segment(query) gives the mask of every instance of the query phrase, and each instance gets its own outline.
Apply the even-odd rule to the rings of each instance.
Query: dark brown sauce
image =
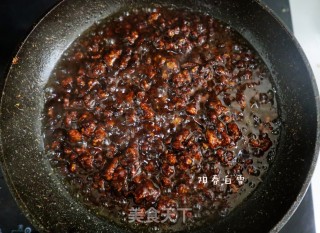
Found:
[[[266,171],[274,155],[280,128],[275,92],[270,81],[271,76],[267,68],[253,48],[236,32],[223,23],[207,15],[179,9],[149,8],[126,12],[95,25],[77,39],[63,55],[46,87],[46,99],[44,129],[46,148],[50,153],[52,164],[65,179],[72,193],[100,216],[121,224],[126,224],[130,217],[130,208],[139,208],[143,214],[152,207],[159,212],[159,221],[163,220],[166,209],[172,207],[171,220],[163,223],[129,223],[127,227],[157,231],[181,230],[202,224],[218,215],[225,216],[255,189]],[[219,177],[219,185],[213,185],[212,177]],[[181,208],[186,210],[184,224]],[[231,178],[231,184],[225,183],[227,178]],[[198,181],[207,177],[207,183]],[[148,220],[145,214],[143,220]]]

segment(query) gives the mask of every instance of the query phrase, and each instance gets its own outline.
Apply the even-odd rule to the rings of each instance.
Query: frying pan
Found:
[[[229,24],[249,41],[258,52],[271,71],[280,109],[282,122],[282,132],[274,161],[264,180],[252,194],[225,218],[218,219],[194,230],[193,232],[223,232],[227,233],[260,232],[278,232],[294,212],[307,190],[316,162],[319,146],[317,142],[319,135],[319,95],[311,69],[300,47],[294,38],[270,11],[257,0],[204,0],[200,1],[188,0],[123,0],[119,1],[109,0],[66,0],[58,5],[42,19],[25,41],[18,52],[18,62],[12,65],[7,76],[1,102],[0,149],[1,164],[4,171],[6,180],[19,205],[34,225],[42,232],[131,232],[98,217],[69,194],[60,179],[51,167],[44,149],[42,130],[42,113],[45,99],[43,90],[53,68],[66,48],[85,30],[98,20],[102,19],[124,8],[154,3],[161,5],[171,4],[205,12]]]

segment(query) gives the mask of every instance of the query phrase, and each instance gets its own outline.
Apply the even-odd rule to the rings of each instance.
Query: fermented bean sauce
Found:
[[[44,113],[44,131],[46,148],[55,171],[60,175],[72,195],[101,217],[120,225],[144,231],[158,231],[162,232],[184,230],[203,224],[210,219],[226,215],[257,187],[274,156],[280,129],[275,90],[270,81],[271,76],[266,66],[253,48],[235,31],[227,25],[203,13],[180,9],[156,7],[136,9],[120,13],[96,24],[77,39],[64,53],[55,68],[45,90],[46,102]]]

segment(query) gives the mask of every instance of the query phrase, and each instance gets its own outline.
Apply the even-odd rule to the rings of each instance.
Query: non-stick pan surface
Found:
[[[135,1],[125,0],[120,1],[106,0],[65,0],[49,13],[35,28],[26,40],[17,54],[18,60],[17,64],[13,64],[8,74],[2,97],[0,136],[2,166],[8,183],[18,203],[35,226],[42,232],[125,232],[125,230],[99,218],[70,196],[51,167],[44,149],[41,119],[44,102],[44,87],[54,66],[63,52],[82,32],[95,22],[121,9],[148,3],[171,4],[183,7],[189,7],[194,10],[206,12],[230,25],[244,36],[254,47],[265,61],[272,73],[275,87],[276,86],[283,124],[281,137],[274,162],[263,182],[249,198],[227,216],[198,229],[193,232],[223,232],[227,233],[258,232],[278,232],[297,207],[308,187],[315,164],[318,151],[317,139],[319,138],[319,97],[313,75],[303,53],[293,37],[269,11],[258,2],[253,0],[215,0],[209,1],[175,0],[156,1],[142,0]]]

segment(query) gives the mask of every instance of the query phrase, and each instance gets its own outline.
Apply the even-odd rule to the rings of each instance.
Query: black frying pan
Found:
[[[203,1],[181,0],[150,1],[146,0],[124,0],[120,1],[104,0],[66,0],[60,4],[41,21],[26,40],[17,54],[18,62],[12,65],[8,74],[1,101],[1,160],[6,179],[19,204],[32,222],[42,232],[125,232],[125,230],[100,219],[71,197],[51,168],[44,150],[41,128],[41,117],[44,101],[43,88],[54,66],[63,52],[78,35],[97,20],[104,18],[125,6],[154,2],[177,5],[207,12],[229,24],[247,38],[265,61],[272,73],[274,84],[278,92],[278,102],[280,106],[283,123],[282,133],[275,160],[264,181],[248,199],[226,217],[196,230],[195,232],[278,232],[292,214],[300,202],[308,186],[314,169],[319,147],[316,143],[319,136],[319,97],[314,78],[306,59],[296,41],[292,36],[269,11],[258,2],[251,0],[209,0]]]

